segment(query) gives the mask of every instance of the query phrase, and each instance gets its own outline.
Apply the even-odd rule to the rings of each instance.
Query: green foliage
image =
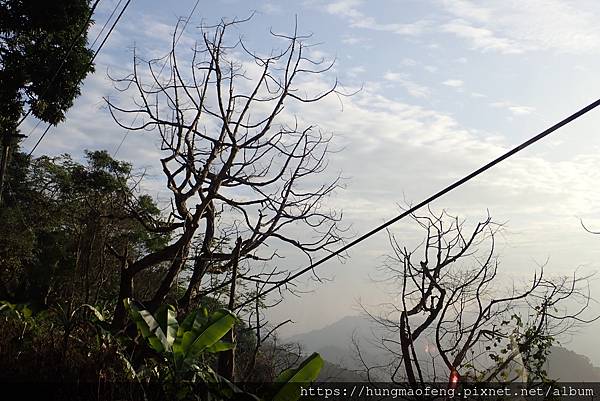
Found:
[[[166,246],[171,240],[170,236],[150,229],[162,225],[161,212],[150,196],[136,193],[130,187],[136,175],[130,164],[112,159],[106,151],[87,152],[84,162],[76,161],[69,156],[30,158],[18,152],[11,158],[8,195],[0,214],[3,228],[0,232],[0,299],[8,300],[0,304],[1,333],[0,338],[0,368],[5,379],[26,380],[34,370],[40,379],[52,382],[77,382],[79,377],[94,383],[99,381],[139,383],[144,388],[149,383],[160,383],[166,399],[256,399],[213,371],[216,354],[232,349],[234,344],[222,341],[222,337],[237,324],[237,355],[247,359],[255,348],[252,332],[240,330],[241,325],[231,312],[222,309],[217,298],[203,298],[201,302],[206,308],[197,309],[178,321],[174,307],[165,305],[150,313],[131,300],[126,300],[128,310],[143,339],[143,347],[125,331],[113,331],[111,324],[119,287],[122,260],[111,249],[134,260]],[[302,380],[311,381],[320,366],[320,357],[311,356],[300,368],[285,372],[268,398],[287,399]],[[157,265],[135,281],[135,296],[144,299],[163,274],[163,265]],[[271,361],[265,361],[270,369],[264,380],[272,380],[276,373]]]
[[[0,112],[0,127],[4,133],[14,131],[25,107],[29,107],[35,116],[49,123],[56,124],[64,119],[65,112],[72,106],[74,100],[80,93],[80,85],[83,78],[94,69],[90,64],[92,53],[86,46],[87,42],[88,19],[90,12],[90,0],[58,0],[54,1],[32,0],[2,0],[0,5],[0,102],[3,106]]]
[[[533,323],[525,321],[521,315],[514,313],[500,322],[500,326],[509,330],[502,334],[498,331],[488,337],[489,340],[483,348],[486,356],[493,364],[481,371],[477,371],[474,363],[468,362],[460,366],[465,370],[465,376],[474,381],[479,382],[500,379],[504,381],[521,381],[526,377],[527,383],[552,383],[545,369],[545,364],[550,353],[550,348],[558,342],[554,337],[545,333],[542,328]]]
[[[318,353],[313,353],[312,355],[302,362],[298,368],[292,368],[284,371],[275,379],[275,393],[272,398],[273,401],[294,401],[300,399],[300,388],[308,383],[314,382],[317,378],[319,373],[323,366],[324,362]]]
[[[123,301],[138,329],[153,350],[164,355],[166,360],[175,370],[174,374],[179,375],[192,369],[197,362],[201,358],[203,353],[213,353],[225,351],[233,348],[233,344],[222,342],[221,338],[235,325],[237,318],[229,311],[222,309],[216,311],[209,315],[205,307],[190,313],[180,325],[176,319],[175,309],[169,305],[161,307],[153,316],[149,311],[138,308],[133,300],[127,299]]]
[[[50,305],[61,300],[76,304],[114,305],[119,283],[120,261],[109,249],[135,257],[165,246],[170,240],[170,236],[150,231],[148,227],[160,220],[160,210],[148,195],[137,195],[129,188],[134,174],[130,164],[112,159],[106,151],[86,151],[86,163],[78,163],[67,155],[53,158],[43,157],[31,159],[18,151],[11,160],[8,191],[0,216],[4,228],[0,233],[0,298],[16,302],[30,302],[36,305]]]
[[[232,329],[238,320],[229,310],[220,309],[210,314],[204,307],[190,313],[181,323],[177,322],[175,309],[171,305],[161,306],[154,315],[144,309],[139,308],[133,300],[125,299],[125,304],[140,333],[149,345],[161,358],[158,365],[147,364],[136,372],[136,376],[152,375],[152,379],[157,380],[162,384],[167,394],[175,394],[176,399],[243,399],[260,399],[241,390],[236,386],[217,374],[205,361],[205,355],[234,349],[234,345],[221,340],[228,331]],[[315,352],[296,368],[287,369],[280,374],[264,399],[275,401],[297,401],[300,397],[300,387],[315,381],[325,361]]]
[[[120,351],[115,340],[106,331],[107,326],[104,321],[106,313],[89,305],[83,305],[71,312],[64,304],[61,310],[58,306],[43,310],[37,310],[34,306],[26,304],[16,304],[4,301],[0,303],[0,370],[3,381],[34,381],[59,383],[96,382],[100,379],[105,381],[120,382],[128,380],[125,363],[119,356]]]

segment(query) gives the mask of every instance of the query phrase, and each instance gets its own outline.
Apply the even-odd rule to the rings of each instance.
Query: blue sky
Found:
[[[414,203],[599,97],[600,81],[595,77],[600,59],[600,4],[593,1],[542,0],[514,1],[425,0],[419,1],[383,0],[315,0],[267,2],[224,0],[200,3],[181,40],[188,48],[198,36],[198,24],[216,22],[222,17],[246,17],[256,10],[255,17],[238,30],[250,47],[265,51],[277,46],[268,31],[291,31],[297,15],[300,32],[312,33],[312,57],[336,61],[334,69],[320,79],[329,82],[336,78],[350,91],[362,87],[358,94],[345,98],[329,97],[319,104],[293,110],[305,121],[315,123],[335,136],[335,144],[344,150],[331,158],[331,174],[341,171],[346,178],[346,188],[332,200],[332,206],[344,209],[345,219],[358,234],[398,213],[398,204]],[[594,112],[434,204],[437,209],[445,208],[474,222],[489,212],[498,221],[507,222],[500,246],[501,266],[508,277],[529,277],[540,264],[547,262],[547,271],[554,274],[570,273],[577,267],[588,273],[600,268],[599,239],[581,230],[580,219],[600,228],[600,132],[600,112]],[[95,74],[86,80],[82,95],[76,102],[66,122],[53,130],[35,153],[56,154],[67,152],[81,158],[84,149],[116,150],[125,133],[112,122],[101,97],[118,96],[106,74],[122,75],[130,72],[133,46],[139,54],[148,58],[166,54],[177,17],[187,16],[195,1],[134,1],[98,59]],[[384,233],[354,249],[345,264],[333,261],[321,269],[324,275],[335,280],[319,286],[301,299],[291,298],[272,314],[274,321],[289,316],[298,324],[284,330],[284,334],[305,331],[322,326],[342,316],[356,313],[357,298],[373,306],[385,298],[382,291],[370,283],[383,254],[388,251]],[[149,169],[145,187],[160,200],[165,201],[157,160],[159,153],[156,141],[147,134],[131,133],[124,142],[117,156]],[[597,325],[582,332],[570,348],[585,352],[600,364],[600,350],[589,350]],[[91,37],[99,30],[116,1],[102,0]],[[408,241],[417,241],[420,233],[407,222],[392,229]],[[42,131],[36,131],[22,146],[28,150]],[[323,82],[306,82],[307,88],[316,88]],[[27,119],[25,134],[37,122]],[[302,265],[303,260],[292,257],[289,262]]]

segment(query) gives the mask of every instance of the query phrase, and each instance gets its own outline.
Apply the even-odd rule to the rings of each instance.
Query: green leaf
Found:
[[[176,312],[174,307],[170,305],[164,305],[159,308],[155,314],[158,323],[163,333],[166,333],[166,340],[169,345],[169,349],[172,347],[176,338],[179,327],[179,324],[176,319]]]
[[[89,304],[83,304],[82,307],[85,307],[92,311],[98,320],[99,321],[104,322],[105,320],[105,318],[101,311],[95,307]]]
[[[222,341],[217,342],[211,346],[206,348],[204,352],[212,353],[216,353],[226,351],[235,348],[235,344],[233,343],[226,342]]]
[[[318,353],[314,353],[309,357],[296,369],[289,369],[283,372],[276,378],[275,382],[281,384],[279,389],[272,399],[272,401],[297,401],[300,397],[300,387],[316,380],[320,371],[323,367],[324,361]]]
[[[160,353],[172,349],[165,334],[152,314],[146,310],[140,310],[131,299],[125,299],[124,302],[125,306],[142,335],[148,342],[151,347],[156,351]]]
[[[199,332],[204,324],[206,323],[206,319],[201,311],[194,311],[189,314],[179,326],[173,346],[173,352],[177,359],[182,359],[186,354],[197,335],[193,332]]]
[[[197,330],[196,325],[192,328],[193,337],[193,341],[189,347],[185,347],[191,338],[186,332],[183,341],[185,356],[195,358],[202,352],[216,343],[232,328],[237,320],[236,316],[228,310],[220,309],[211,315],[206,325]]]
[[[32,315],[33,314],[31,309],[27,306],[24,306],[21,311],[24,317],[26,318],[30,318]]]

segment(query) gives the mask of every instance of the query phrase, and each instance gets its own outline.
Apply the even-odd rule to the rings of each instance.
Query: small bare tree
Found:
[[[341,215],[324,207],[325,201],[339,186],[339,176],[324,183],[318,181],[319,175],[326,170],[331,136],[312,125],[302,127],[296,118],[283,112],[289,102],[315,102],[330,94],[337,93],[337,81],[320,92],[311,95],[307,80],[327,72],[334,65],[307,58],[307,36],[300,36],[295,29],[291,35],[272,33],[272,37],[284,44],[283,50],[264,55],[252,52],[241,39],[230,41],[227,34],[232,27],[245,21],[223,21],[214,27],[201,27],[201,39],[193,48],[186,61],[179,57],[177,28],[167,58],[144,61],[134,54],[133,74],[115,81],[116,87],[124,93],[134,93],[135,107],[123,107],[108,98],[107,103],[115,121],[128,131],[151,131],[159,139],[163,156],[160,160],[167,187],[171,194],[171,208],[168,220],[150,222],[146,216],[138,216],[151,231],[172,233],[173,241],[159,251],[137,255],[120,254],[116,245],[113,253],[122,260],[120,299],[134,296],[134,283],[141,273],[154,271],[163,277],[148,301],[150,308],[164,301],[176,283],[184,288],[177,300],[178,308],[188,308],[205,295],[222,296],[225,304],[235,305],[235,298],[243,296],[243,288],[258,289],[287,277],[289,271],[268,263],[279,255],[277,248],[296,249],[311,260],[316,252],[327,252],[342,239],[339,223]],[[116,329],[124,324],[124,310],[118,302],[113,323]],[[169,72],[161,79],[159,68]]]
[[[396,288],[397,303],[388,304],[383,313],[367,313],[387,334],[380,339],[380,346],[393,356],[383,370],[396,382],[406,382],[413,385],[435,381],[456,381],[460,379],[477,381],[544,380],[546,376],[543,363],[551,346],[559,335],[591,321],[583,318],[592,298],[583,285],[588,277],[561,277],[547,280],[542,269],[533,276],[532,281],[521,286],[514,283],[502,290],[502,280],[498,273],[499,264],[494,249],[494,236],[501,227],[488,217],[476,225],[468,235],[463,221],[444,212],[436,214],[430,211],[428,216],[413,216],[414,221],[426,232],[425,240],[413,250],[399,244],[395,236],[388,234],[393,252],[382,267],[387,282]],[[577,309],[573,312],[567,312],[572,307]]]

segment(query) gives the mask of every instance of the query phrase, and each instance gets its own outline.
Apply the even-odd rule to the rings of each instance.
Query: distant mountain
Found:
[[[550,355],[547,362],[547,370],[549,377],[564,382],[600,382],[600,368],[593,365],[588,357],[574,352],[562,347],[552,347]]]
[[[347,316],[325,327],[290,337],[286,341],[295,343],[299,343],[312,348],[321,348],[333,346],[338,346],[351,343],[352,336],[356,335],[360,337],[364,337],[370,334],[373,326],[371,321],[367,317],[361,316]]]
[[[320,353],[324,359],[328,361],[349,369],[354,370],[362,369],[362,365],[356,356],[355,348],[353,345],[353,337],[360,343],[361,352],[364,358],[370,363],[379,362],[382,352],[372,340],[377,337],[377,330],[373,328],[372,322],[367,318],[363,316],[347,316],[326,327],[290,337],[285,339],[286,342],[300,344],[306,353],[316,352]]]
[[[324,366],[321,370],[317,379],[317,382],[361,382],[366,381],[365,376],[340,366],[337,364],[329,362],[325,356],[322,353],[321,355],[325,360]]]
[[[353,338],[359,341],[362,355],[371,365],[387,360],[390,356],[376,344],[375,339],[381,338],[382,329],[375,327],[368,317],[360,316],[347,316],[323,328],[296,335],[285,339],[286,342],[301,344],[305,353],[318,352],[328,361],[350,371],[361,370],[362,364],[357,360],[355,350],[352,343]],[[593,365],[588,357],[574,352],[562,347],[552,347],[546,365],[546,369],[550,378],[565,382],[600,382],[600,368]]]

